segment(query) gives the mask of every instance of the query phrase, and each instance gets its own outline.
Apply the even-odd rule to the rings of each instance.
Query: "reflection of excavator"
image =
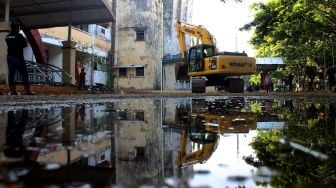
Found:
[[[230,92],[240,93],[244,91],[244,81],[240,78],[235,76],[252,74],[256,72],[256,67],[255,58],[247,57],[246,53],[225,52],[222,54],[217,53],[217,49],[213,38],[207,29],[206,29],[201,26],[197,26],[177,21],[176,25],[177,35],[179,41],[182,58],[183,63],[176,66],[176,79],[179,80],[188,79],[188,77],[192,77],[192,93],[205,93],[205,86],[215,86],[219,88],[223,88]],[[196,38],[202,42],[202,44],[191,47],[187,56],[186,53],[186,47],[185,36],[186,34]]]
[[[198,103],[193,101],[192,109],[196,111],[191,112],[189,108],[189,116],[180,116],[184,125],[182,132],[180,143],[180,149],[176,162],[179,167],[182,167],[197,163],[205,163],[216,149],[219,137],[219,134],[232,133],[246,133],[257,128],[257,117],[255,113],[249,112],[241,112],[240,110],[236,111],[236,106],[231,109],[227,107],[235,103],[233,102],[226,102],[220,101],[208,103],[202,101]],[[192,152],[187,153],[186,148],[188,140],[188,136],[193,143],[195,147]],[[213,111],[212,108],[215,106],[221,106],[226,109]],[[223,105],[224,102],[228,105]],[[240,102],[236,103],[240,105]]]
[[[217,147],[218,135],[216,132],[211,132],[205,131],[204,127],[203,127],[201,122],[196,118],[191,118],[191,123],[182,129],[182,133],[180,143],[180,150],[178,153],[176,164],[179,167],[185,167],[193,164],[206,162],[210,157]],[[192,152],[187,153],[186,149],[188,141],[188,137],[193,143]]]

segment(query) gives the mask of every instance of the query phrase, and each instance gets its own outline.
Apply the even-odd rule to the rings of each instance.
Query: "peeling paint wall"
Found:
[[[175,55],[180,53],[179,49],[179,45],[176,32],[175,25],[176,21],[178,20],[182,22],[191,22],[192,18],[192,14],[193,0],[171,0],[169,1],[165,1],[163,6],[164,10],[164,15],[163,13],[164,21],[164,55],[171,54]]]
[[[145,0],[141,1],[137,0],[123,0],[117,2],[116,19],[116,66],[124,65],[137,64],[144,65],[145,69],[144,77],[136,77],[134,73],[136,69],[132,68],[129,68],[127,77],[118,77],[117,73],[116,86],[119,88],[151,89],[160,89],[161,75],[161,60],[163,52],[162,21],[162,0]],[[136,30],[140,28],[144,29],[145,37],[145,41],[136,41]]]
[[[192,8],[193,0],[141,0],[123,0],[117,2],[116,19],[116,66],[122,67],[133,64],[145,66],[145,77],[135,77],[135,68],[128,68],[128,72],[126,77],[118,77],[118,68],[116,74],[117,76],[115,84],[117,88],[154,89],[160,89],[163,81],[161,80],[162,60],[163,55],[168,54],[179,54],[179,46],[175,28],[176,19],[185,22],[190,22],[192,17]],[[145,41],[135,41],[136,31],[139,27],[145,29]]]
[[[193,4],[193,0],[172,0],[164,2],[164,55],[173,55],[180,54],[180,49],[175,26],[177,20],[184,22],[191,22],[192,18]],[[163,90],[174,90],[176,83],[175,66],[175,62],[167,63],[163,64]],[[186,40],[187,46],[190,46],[190,41],[186,35]]]

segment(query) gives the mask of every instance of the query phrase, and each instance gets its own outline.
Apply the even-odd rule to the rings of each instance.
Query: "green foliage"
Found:
[[[241,30],[249,30],[254,29],[254,34],[250,42],[256,50],[257,56],[262,57],[273,57],[277,56],[284,57],[287,65],[290,66],[289,72],[299,74],[307,64],[313,64],[313,66],[321,65],[325,60],[328,68],[332,63],[332,58],[331,49],[332,43],[335,43],[336,25],[336,1],[332,0],[295,0],[291,1],[275,0],[271,0],[266,3],[255,3],[252,7],[255,13],[253,21],[243,26]]]
[[[262,109],[261,106],[262,106],[260,102],[253,102],[255,103],[251,103],[250,108],[251,106],[251,111],[255,113],[260,114],[262,113]]]
[[[249,162],[252,164],[261,164],[282,173],[275,177],[271,177],[270,187],[292,187],[297,184],[299,188],[309,185],[313,187],[324,185],[324,187],[333,187],[336,182],[336,178],[335,174],[336,170],[335,159],[336,154],[335,133],[335,104],[306,103],[302,100],[297,106],[293,106],[288,109],[282,108],[282,112],[278,111],[286,121],[286,128],[282,130],[278,130],[260,131],[251,144],[255,151],[258,163]],[[313,155],[314,151],[328,156],[327,158],[319,157],[322,155]]]
[[[261,74],[260,73],[256,73],[256,74],[251,75],[249,81],[251,83],[256,84],[256,85],[261,83]]]

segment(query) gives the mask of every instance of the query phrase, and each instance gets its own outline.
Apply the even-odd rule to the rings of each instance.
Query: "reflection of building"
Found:
[[[115,105],[117,120],[115,124],[116,130],[115,129],[116,141],[115,145],[116,151],[116,164],[117,184],[124,185],[127,187],[135,187],[144,183],[145,182],[157,184],[161,181],[163,176],[162,152],[162,138],[161,115],[161,102],[158,100],[134,100],[131,102],[125,101],[117,102]]]
[[[188,114],[190,111],[190,99],[173,99],[169,98],[163,101],[163,108],[162,113],[163,119],[164,141],[164,171],[165,177],[187,177],[193,173],[193,166],[188,166],[184,168],[180,169],[178,168],[177,163],[178,154],[180,150],[181,146],[181,139],[184,139],[182,134],[183,130],[183,117],[187,119]],[[189,153],[193,150],[190,142],[187,141],[185,151]]]
[[[87,109],[87,117],[85,117],[85,121],[90,121],[90,123],[81,122],[87,127],[76,126],[76,111],[77,107],[60,107],[47,109],[41,108],[37,108],[33,110],[29,110],[26,122],[24,129],[25,129],[23,136],[23,144],[28,147],[35,145],[42,147],[38,150],[35,150],[30,153],[29,158],[31,160],[35,160],[41,163],[55,162],[61,164],[85,164],[87,166],[100,166],[104,164],[104,166],[111,166],[111,156],[113,151],[111,145],[113,126],[113,116],[106,111],[107,107],[100,105],[89,105]],[[6,113],[0,113],[0,128],[4,129],[1,133],[1,147],[4,145],[7,122],[7,117]],[[20,113],[14,113],[15,119],[19,118]],[[70,150],[67,149],[68,146],[72,146]],[[35,139],[36,137],[43,139]]]

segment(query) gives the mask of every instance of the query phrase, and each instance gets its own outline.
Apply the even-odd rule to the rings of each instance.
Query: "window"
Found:
[[[136,67],[135,72],[135,76],[138,77],[143,77],[144,75],[144,67]]]
[[[139,158],[145,157],[145,147],[135,147],[135,157],[137,158],[141,157]]]
[[[119,77],[126,77],[127,75],[127,68],[119,68]]]
[[[98,63],[96,62],[94,62],[94,67],[93,68],[94,70],[98,70],[98,69],[97,66],[98,68]]]
[[[104,38],[105,36],[105,29],[104,28],[100,28],[100,33],[99,31],[98,36]]]
[[[127,120],[128,119],[127,112],[128,111],[121,111],[117,114],[119,114],[118,119],[119,120]]]
[[[83,31],[88,32],[89,32],[89,25],[75,25],[77,26],[73,26]]]
[[[142,29],[138,29],[140,30],[136,30],[136,40],[139,41],[144,41],[145,39],[145,31]]]
[[[144,121],[144,112],[143,111],[139,111],[135,113],[135,119],[140,121]]]

